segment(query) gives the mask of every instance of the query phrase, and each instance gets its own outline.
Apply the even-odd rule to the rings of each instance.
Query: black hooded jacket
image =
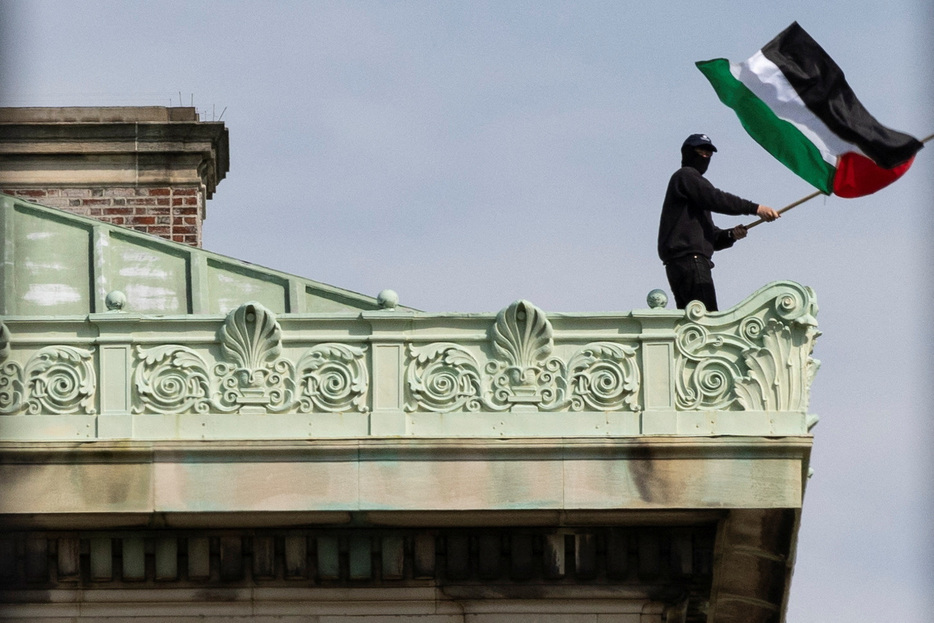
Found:
[[[662,209],[658,237],[658,254],[663,263],[690,255],[701,255],[710,259],[714,251],[732,246],[734,240],[729,230],[721,230],[712,223],[711,212],[733,215],[754,215],[759,205],[718,189],[703,177],[710,160],[702,157],[690,147],[682,148],[682,167],[673,174],[669,182]]]

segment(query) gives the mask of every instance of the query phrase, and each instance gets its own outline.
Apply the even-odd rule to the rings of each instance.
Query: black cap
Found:
[[[692,134],[683,142],[682,148],[687,147],[695,148],[700,147],[706,148],[716,153],[717,149],[706,134]]]

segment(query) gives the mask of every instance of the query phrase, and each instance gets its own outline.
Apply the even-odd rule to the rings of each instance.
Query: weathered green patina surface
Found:
[[[388,436],[441,437],[489,436],[530,437],[672,435],[807,435],[808,390],[818,363],[810,357],[817,334],[814,292],[791,282],[771,283],[728,312],[709,314],[695,303],[684,312],[655,308],[624,313],[547,314],[528,301],[517,301],[496,314],[430,314],[402,308],[380,309],[376,300],[44,208],[4,198],[4,315],[0,329],[0,364],[5,372],[0,397],[0,435],[9,440],[142,439],[291,439]]]
[[[83,315],[108,311],[107,294],[118,291],[125,296],[125,310],[148,315],[225,314],[247,301],[256,301],[275,313],[314,313],[380,309],[376,299],[310,280],[261,267],[182,244],[19,200],[0,194],[2,209],[0,228],[3,267],[0,276],[0,315],[51,317]]]
[[[588,542],[587,526],[695,526],[704,534],[717,532],[710,588],[695,589],[685,601],[646,595],[684,613],[681,620],[765,622],[780,620],[786,599],[811,448],[809,388],[819,363],[810,356],[818,335],[814,292],[789,281],[769,284],[729,311],[708,314],[697,302],[683,311],[655,307],[620,313],[547,313],[523,299],[489,314],[426,313],[397,306],[391,292],[376,299],[0,195],[0,312],[0,523],[15,529],[104,530],[115,526],[143,531],[121,537],[128,566],[153,527],[181,530],[306,525],[347,526],[529,526],[580,531],[580,548]],[[110,561],[108,534],[95,532],[102,562]],[[58,558],[59,574],[72,568],[67,548]],[[369,561],[369,545],[349,553]],[[31,555],[14,544],[9,556]],[[77,536],[58,545],[76,549]]]

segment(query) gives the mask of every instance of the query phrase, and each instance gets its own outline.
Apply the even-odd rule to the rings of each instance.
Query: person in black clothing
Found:
[[[747,232],[746,226],[739,225],[727,230],[718,229],[712,221],[711,212],[733,215],[756,215],[766,221],[772,221],[779,217],[779,213],[767,206],[760,205],[718,189],[703,177],[712,156],[717,149],[705,134],[691,134],[681,146],[682,166],[671,176],[662,208],[658,237],[658,254],[665,266],[668,279],[678,308],[683,310],[691,300],[701,300],[709,311],[718,311],[718,306],[711,271],[714,265],[711,259],[714,251],[731,247],[735,241],[744,238]]]

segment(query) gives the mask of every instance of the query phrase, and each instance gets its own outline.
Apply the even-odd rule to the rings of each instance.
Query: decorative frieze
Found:
[[[489,332],[492,356],[483,363],[466,347],[450,342],[433,343],[422,346],[409,345],[406,381],[408,396],[406,411],[448,412],[460,410],[473,411],[505,411],[521,405],[542,411],[580,410],[619,410],[640,411],[638,397],[640,378],[635,346],[612,342],[595,342],[585,345],[566,360],[554,356],[554,330],[545,313],[527,301],[519,300],[499,313]]]
[[[256,436],[258,430],[273,438],[341,437],[413,435],[417,436],[707,434],[805,434],[813,419],[806,416],[810,385],[820,363],[810,356],[818,336],[816,299],[809,288],[783,281],[764,288],[727,312],[710,313],[693,303],[684,312],[655,309],[595,317],[571,314],[549,315],[528,301],[517,301],[494,316],[427,315],[399,310],[317,318],[290,315],[284,320],[257,301],[241,305],[222,317],[145,317],[121,311],[43,322],[41,332],[19,317],[0,324],[0,415],[57,416],[42,423],[22,418],[3,430],[11,438],[44,438],[48,430],[62,438],[166,438]],[[218,418],[226,414],[290,416],[263,420]],[[110,419],[93,423],[98,412]]]
[[[58,415],[78,413],[95,414],[95,395],[97,383],[93,360],[93,350],[62,345],[39,348],[23,366],[14,361],[7,361],[11,353],[9,329],[0,322],[0,414],[9,415],[24,412],[31,414],[41,413]]]
[[[151,348],[137,347],[138,362],[134,374],[134,386],[138,400],[135,413],[206,413],[213,410],[222,413],[336,412],[353,411],[368,412],[367,395],[369,386],[364,347],[332,343],[318,344],[307,350],[294,362],[282,356],[282,330],[274,314],[258,303],[248,303],[231,312],[217,333],[222,357],[211,366],[195,349],[180,345],[164,345]]]
[[[686,321],[676,327],[676,352],[677,406],[681,409],[780,411],[805,412],[809,401],[809,386],[821,363],[810,356],[818,336],[816,299],[812,289],[788,282],[773,285],[775,290],[768,299],[751,298],[727,314],[708,314],[703,305],[696,301],[686,308]]]

